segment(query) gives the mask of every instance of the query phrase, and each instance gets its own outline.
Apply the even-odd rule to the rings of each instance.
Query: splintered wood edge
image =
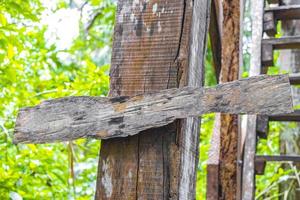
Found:
[[[283,75],[271,76],[264,75],[222,84],[212,88],[195,88],[187,87],[179,89],[172,89],[166,90],[156,93],[140,95],[131,98],[125,97],[110,98],[100,97],[67,97],[43,102],[39,105],[34,107],[29,107],[21,109],[18,115],[15,128],[14,143],[30,143],[28,142],[40,143],[72,140],[84,137],[90,137],[102,139],[106,139],[116,137],[125,137],[129,135],[134,135],[143,130],[155,127],[159,127],[170,123],[177,119],[185,118],[191,116],[198,116],[205,113],[213,112],[246,113],[256,114],[258,111],[262,114],[271,113],[288,113],[293,112],[290,85],[288,75]]]

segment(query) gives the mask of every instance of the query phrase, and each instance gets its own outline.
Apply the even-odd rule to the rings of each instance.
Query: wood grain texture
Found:
[[[186,87],[178,89],[170,89],[151,94],[139,95],[131,98],[127,97],[106,98],[104,97],[69,97],[46,101],[35,107],[24,108],[20,110],[16,123],[14,142],[37,143],[72,140],[84,137],[93,137],[101,139],[105,139],[117,137],[125,137],[135,135],[142,131],[152,128],[160,127],[171,123],[178,119],[182,119],[194,116],[199,116],[205,113],[216,112],[240,114],[246,113],[251,114],[262,114],[266,115],[288,113],[292,111],[292,100],[288,75],[270,76],[265,75],[218,85],[212,88],[194,88]]]
[[[176,87],[181,87],[185,85],[196,86],[202,85],[202,68],[203,58],[206,42],[206,29],[208,25],[207,0],[194,1],[190,0],[176,0],[172,1],[162,0],[126,0],[118,2],[118,8],[115,28],[111,70],[110,74],[111,78],[110,96],[126,95],[131,96]],[[96,199],[178,199],[180,194],[193,198],[195,194],[194,182],[197,159],[197,153],[192,154],[191,151],[196,152],[198,148],[198,134],[199,119],[192,119],[185,125],[185,120],[180,120],[166,127],[162,127],[145,131],[128,139],[105,140],[101,143],[107,145],[101,149],[99,164],[110,160],[106,171],[99,167]],[[105,190],[110,187],[105,187],[105,177],[111,177],[112,195],[106,195]],[[192,15],[202,16],[194,28],[201,27],[192,31]],[[117,153],[109,153],[116,148],[121,150]],[[193,125],[197,129],[188,129]],[[202,5],[196,7],[196,3]],[[189,51],[193,45],[193,50]],[[201,51],[197,51],[199,46]],[[128,152],[127,144],[130,148]]]
[[[242,132],[245,138],[244,145],[243,171],[242,178],[242,200],[253,200],[255,197],[255,163],[257,132],[257,115],[250,115],[245,117],[245,126],[241,128],[246,131]],[[261,74],[262,70],[261,63],[262,65],[262,52],[263,24],[264,1],[258,0],[254,0],[252,4],[251,12],[252,20],[252,27],[251,50],[251,54],[249,76],[255,76]]]
[[[294,74],[289,74],[290,84],[293,85],[299,85],[300,83],[300,73],[292,73]]]
[[[237,193],[237,168],[238,146],[238,116],[221,113],[220,134],[220,152],[219,156],[220,162],[219,168],[220,186],[220,193],[219,198],[222,199],[231,200],[236,199]],[[239,72],[240,44],[240,13],[241,9],[240,4],[240,0],[223,0],[223,17],[222,40],[222,67],[220,77],[220,83],[228,82],[236,80],[239,78]]]
[[[264,32],[266,32],[268,36],[272,37],[276,37],[275,36],[277,32],[277,20],[275,20],[274,15],[274,13],[272,12],[266,12],[264,15],[263,21],[264,20],[263,26],[264,28]]]
[[[273,12],[274,14],[274,18],[277,20],[285,20],[300,19],[300,5],[284,5],[286,6],[270,7],[265,9],[265,13],[269,12]]]
[[[275,38],[263,39],[262,43],[264,44],[262,45],[272,45],[274,50],[291,49],[299,49],[300,47],[300,36],[286,36],[279,38]]]

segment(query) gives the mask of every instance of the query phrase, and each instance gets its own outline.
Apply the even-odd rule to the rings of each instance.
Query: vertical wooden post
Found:
[[[255,196],[255,163],[256,145],[257,115],[250,115],[243,119],[246,123],[243,128],[244,132],[242,132],[243,138],[245,138],[244,145],[243,175],[242,186],[242,200],[253,200]],[[262,49],[261,43],[263,35],[263,21],[264,1],[258,0],[254,0],[251,4],[252,28],[252,33],[250,69],[249,75],[252,76],[259,75],[261,72],[262,54],[261,47]]]
[[[130,96],[141,93],[158,91],[163,89],[187,85],[194,86],[201,86],[203,81],[203,67],[206,44],[207,29],[209,21],[210,0],[176,0],[172,1],[162,0],[119,0],[114,35],[114,40],[112,56],[112,63],[110,73],[111,80],[110,89],[110,96],[126,95]],[[101,147],[97,182],[96,199],[124,199],[128,200],[143,199],[195,199],[195,193],[196,167],[198,159],[199,118],[190,118],[185,120],[180,120],[170,125],[145,131],[133,137],[104,140]]]
[[[214,136],[217,144],[220,145],[218,158],[219,166],[218,171],[219,179],[218,183],[219,185],[218,189],[220,193],[218,198],[227,200],[236,199],[237,193],[237,171],[238,137],[238,116],[236,115],[220,114],[222,115],[216,117],[216,124]],[[223,17],[222,40],[222,66],[220,76],[220,82],[223,83],[239,79],[240,40],[240,0],[223,0]]]

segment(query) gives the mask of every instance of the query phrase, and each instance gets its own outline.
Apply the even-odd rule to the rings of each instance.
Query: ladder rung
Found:
[[[300,110],[296,110],[292,113],[281,115],[273,115],[269,116],[269,121],[284,121],[289,122],[287,121],[293,122],[291,121],[298,122],[300,121]]]
[[[300,36],[288,36],[290,37],[275,38],[263,39],[262,42],[262,67],[274,66],[273,65],[273,50],[288,49],[300,49]]]
[[[273,37],[276,35],[277,31],[277,21],[280,20],[299,19],[300,19],[300,5],[292,5],[288,6],[281,6],[269,8],[265,9],[263,20],[263,25],[264,31],[268,36]]]
[[[272,45],[273,49],[273,50],[286,49],[300,49],[300,36],[291,36],[287,37],[275,38],[264,39],[262,40],[262,44],[265,45]]]
[[[300,156],[296,155],[256,155],[255,158],[255,162],[290,162],[288,161],[292,162],[295,162],[300,163]]]
[[[289,74],[290,84],[295,85],[299,85],[300,83],[300,73],[296,73],[294,74]]]
[[[265,13],[269,12],[273,12],[275,20],[285,20],[300,19],[300,5],[285,5],[287,6],[282,6],[266,8],[265,11]]]
[[[267,0],[269,4],[278,4],[279,2],[279,0]]]
[[[255,158],[255,174],[258,175],[263,175],[265,170],[266,164],[268,162],[287,162],[300,163],[300,156],[294,155],[271,155],[273,156],[267,155],[256,155]]]

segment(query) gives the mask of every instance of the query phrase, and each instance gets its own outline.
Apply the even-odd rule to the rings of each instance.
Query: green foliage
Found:
[[[93,16],[99,12],[106,13],[96,19],[89,29],[85,31],[85,21],[80,18],[80,34],[74,40],[70,48],[66,49],[58,49],[55,44],[49,44],[45,36],[47,25],[41,25],[42,14],[46,9],[40,0],[6,0],[0,2],[0,124],[0,199],[16,199],[20,196],[24,199],[91,199],[94,194],[98,156],[100,142],[95,140],[79,140],[73,143],[37,145],[16,145],[12,144],[13,129],[17,111],[21,107],[35,105],[45,99],[74,95],[106,95],[108,91],[108,75],[110,51],[101,51],[110,47],[115,8],[115,4],[111,0],[94,1],[87,3]],[[67,2],[59,1],[57,9],[63,8],[70,9]]]

